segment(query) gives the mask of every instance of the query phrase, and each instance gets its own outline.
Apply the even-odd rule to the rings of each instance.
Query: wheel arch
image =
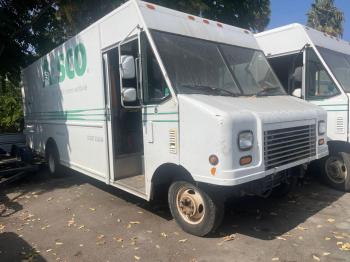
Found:
[[[183,167],[183,166],[172,163],[164,163],[156,169],[152,177],[151,182],[152,186],[151,187],[151,198],[154,199],[158,196],[167,193],[170,186],[172,182],[182,180],[182,181],[193,182],[194,180],[192,176],[188,170]]]
[[[335,140],[331,140],[327,143],[328,145],[330,154],[338,152],[343,152],[350,153],[350,143],[349,143],[345,141]]]

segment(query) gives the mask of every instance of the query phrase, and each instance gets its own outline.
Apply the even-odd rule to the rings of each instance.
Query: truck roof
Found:
[[[265,31],[261,33],[255,34],[255,36],[261,49],[264,51],[267,56],[277,56],[281,54],[292,53],[298,52],[301,49],[307,44],[323,47],[329,49],[350,55],[350,43],[341,39],[331,36],[327,34],[303,25],[297,23],[293,23],[288,25]]]
[[[130,0],[103,17],[83,30],[78,35],[74,36],[50,52],[45,56],[49,56],[58,52],[62,52],[72,42],[79,42],[83,35],[90,31],[99,30],[99,39],[95,39],[101,50],[117,44],[119,42],[138,25],[144,28],[158,30],[207,40],[250,48],[260,49],[253,34],[248,30],[236,27],[200,17],[181,12],[142,1],[134,0]]]

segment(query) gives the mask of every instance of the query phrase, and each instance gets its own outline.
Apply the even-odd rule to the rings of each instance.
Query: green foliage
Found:
[[[315,29],[326,33],[330,35],[338,37],[342,37],[343,33],[344,13],[338,9],[334,4],[334,0],[315,0],[315,2],[308,13],[308,20],[307,25]]]
[[[17,85],[12,83],[7,80],[1,79],[0,104],[0,133],[5,132],[17,132],[22,130],[23,126],[23,116],[22,103],[21,92]]]

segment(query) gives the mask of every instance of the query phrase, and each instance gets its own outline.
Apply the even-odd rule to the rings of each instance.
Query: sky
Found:
[[[285,25],[292,23],[296,23],[306,24],[307,20],[307,16],[306,15],[310,8],[314,0],[271,0],[271,13],[270,22],[267,29],[270,29]],[[335,0],[335,4],[337,8],[344,12],[345,18],[343,38],[348,41],[350,41],[350,0]]]

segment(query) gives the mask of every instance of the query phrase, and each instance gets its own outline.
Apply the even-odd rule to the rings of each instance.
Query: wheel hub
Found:
[[[330,156],[326,161],[326,174],[328,175],[329,179],[335,183],[344,183],[345,180],[347,175],[347,169],[343,160],[340,156]]]
[[[204,208],[204,202],[200,194],[200,193],[193,189],[186,188],[182,188],[178,191],[177,198],[177,207],[180,214],[186,222],[193,224],[197,224],[201,222],[204,216],[205,211]]]

